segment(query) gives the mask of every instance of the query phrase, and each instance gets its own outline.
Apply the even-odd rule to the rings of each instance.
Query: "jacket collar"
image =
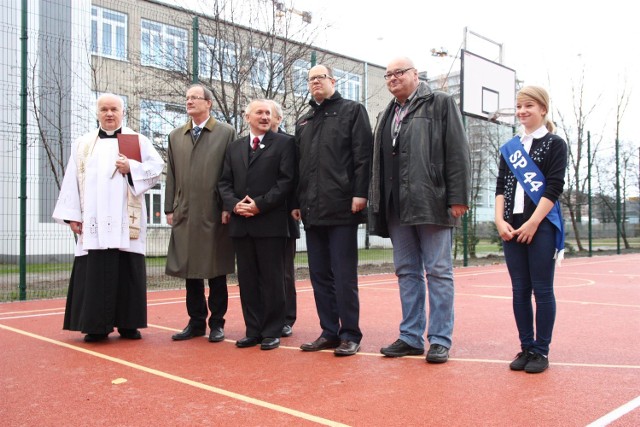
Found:
[[[214,127],[217,122],[215,118],[213,116],[209,116],[209,118],[206,123],[204,127],[204,128],[208,129],[209,132],[213,131]],[[193,121],[190,117],[189,119],[182,128],[182,133],[185,134],[190,133],[193,126]]]
[[[415,91],[409,103],[407,113],[411,112],[416,108],[418,104],[432,97],[433,93],[429,87],[424,81],[420,81],[418,86]],[[394,97],[389,103],[384,111],[385,117],[391,114],[397,103]]]
[[[331,97],[330,97],[326,99],[320,104],[317,103],[313,97],[309,102],[310,105],[314,110],[319,108],[337,101],[337,100],[342,99],[342,97],[340,93],[336,90]]]
[[[423,100],[428,99],[433,96],[433,93],[425,81],[421,81],[418,86],[413,97],[408,107],[412,108],[418,102]]]

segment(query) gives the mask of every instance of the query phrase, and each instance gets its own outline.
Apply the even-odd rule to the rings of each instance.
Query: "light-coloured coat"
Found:
[[[146,246],[146,222],[147,214],[143,194],[157,183],[164,167],[164,163],[148,138],[126,127],[122,127],[122,134],[138,134],[142,162],[129,159],[131,184],[123,174],[113,172],[119,151],[117,138],[98,139],[98,128],[76,139],[72,145],[71,151],[59,197],[52,216],[59,223],[64,224],[68,221],[75,221],[83,223],[83,232],[77,240],[75,255],[80,256],[88,255],[88,250],[118,249],[122,251],[145,254]],[[130,189],[140,203],[141,209],[140,233],[138,239],[131,239],[128,225],[129,221],[129,214],[127,210],[127,193]],[[86,157],[84,186],[81,190],[78,149],[82,145],[89,152]]]
[[[173,222],[165,272],[169,275],[182,278],[197,278],[206,279],[233,273],[235,268],[233,246],[228,234],[227,226],[221,223],[222,201],[218,191],[218,181],[222,172],[226,149],[229,143],[236,139],[236,132],[231,126],[217,121],[211,116],[202,130],[197,142],[193,140],[191,133],[192,121],[190,120],[182,127],[174,129],[169,136],[165,196],[165,213],[173,213]]]

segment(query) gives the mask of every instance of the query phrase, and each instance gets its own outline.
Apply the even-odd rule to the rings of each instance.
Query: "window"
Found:
[[[308,77],[308,71],[311,67],[310,61],[301,60],[299,59],[294,62],[292,69],[292,80],[293,90],[296,95],[303,96],[308,92],[308,85],[307,81]]]
[[[205,35],[200,35],[198,55],[199,61],[199,75],[208,80],[221,80],[220,71],[220,62],[222,62],[223,79],[228,82],[233,81],[234,72],[237,68],[235,45],[232,43],[217,39],[213,37]]]
[[[188,35],[187,31],[180,28],[142,19],[141,24],[141,64],[147,66],[153,66],[170,70],[187,73],[187,57]]]
[[[120,60],[127,60],[127,16],[126,14],[94,6],[92,8],[91,33],[91,50],[93,54]]]
[[[175,128],[183,125],[187,122],[186,107],[149,100],[142,100],[140,104],[140,133],[148,137],[157,147],[167,147],[167,139],[170,132]]]
[[[147,214],[147,225],[166,225],[166,218],[163,211],[164,199],[164,194],[163,183],[159,183],[145,193],[145,199]]]
[[[253,50],[254,60],[255,61],[251,70],[251,84],[262,88],[263,90],[269,88],[272,92],[284,90],[284,67],[281,56],[272,52],[271,53],[260,50]]]
[[[334,77],[336,80],[335,88],[342,96],[344,98],[360,102],[361,98],[361,79],[359,75],[339,70],[334,70]]]

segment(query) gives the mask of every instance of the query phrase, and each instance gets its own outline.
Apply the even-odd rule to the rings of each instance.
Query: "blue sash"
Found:
[[[500,151],[510,169],[526,193],[536,205],[538,205],[546,186],[546,179],[535,163],[529,156],[522,144],[519,135],[515,137],[500,147]],[[565,238],[564,227],[560,206],[557,200],[546,217],[556,228],[555,238],[556,244],[556,257],[561,259],[564,249],[564,242]]]

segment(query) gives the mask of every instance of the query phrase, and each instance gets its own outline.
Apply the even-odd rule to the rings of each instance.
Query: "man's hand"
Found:
[[[124,175],[128,174],[130,171],[130,167],[128,158],[121,154],[119,154],[118,158],[116,161],[115,165],[117,170]]]
[[[230,212],[226,211],[222,211],[221,220],[222,224],[228,224],[230,220],[230,216],[231,216]]]
[[[294,220],[299,221],[301,218],[301,213],[300,209],[294,209],[291,211],[291,215]]]
[[[69,221],[70,227],[73,233],[80,235],[82,234],[82,224],[81,222],[73,221]]]
[[[352,200],[352,205],[351,209],[353,214],[354,214],[362,210],[366,207],[367,203],[367,199],[366,198],[358,197],[353,197]]]
[[[451,205],[450,209],[453,217],[456,218],[463,216],[468,209],[468,207],[464,205]]]
[[[166,216],[166,221],[168,225],[172,225],[173,223],[173,213],[167,213]]]
[[[260,212],[254,200],[247,195],[241,201],[237,203],[234,209],[234,213],[241,216],[247,217],[251,217],[256,215]]]

